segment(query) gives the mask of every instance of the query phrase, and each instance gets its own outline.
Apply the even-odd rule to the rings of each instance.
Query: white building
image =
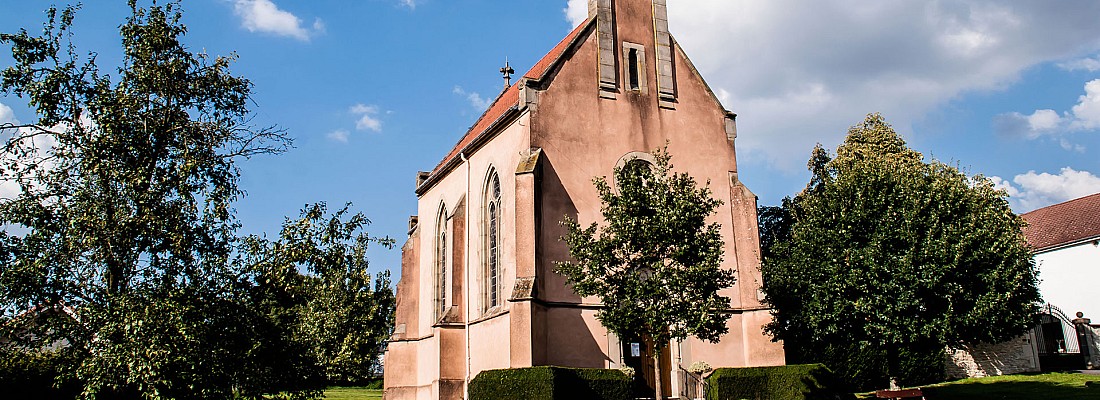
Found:
[[[1039,269],[1040,291],[1045,302],[1058,306],[1072,317],[1079,311],[1087,317],[1100,322],[1100,193],[1035,210],[1023,215],[1028,224],[1024,231],[1029,244],[1034,248],[1036,261]]]
[[[999,344],[979,344],[948,352],[947,372],[950,377],[961,378],[1008,374],[1086,368],[1091,361],[1093,367],[1100,366],[1100,325],[1092,325],[1078,333],[1076,315],[1079,311],[1087,318],[1100,322],[1100,206],[1100,193],[1032,211],[1022,216],[1028,225],[1023,231],[1034,252],[1039,271],[1040,291],[1045,302],[1050,305],[1041,309],[1040,324],[1020,337]]]

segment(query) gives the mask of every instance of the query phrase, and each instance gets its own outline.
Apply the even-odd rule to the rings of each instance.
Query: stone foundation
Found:
[[[1039,371],[1039,364],[1037,351],[1033,336],[1029,333],[1002,343],[969,345],[957,350],[946,349],[946,367],[947,377],[955,379],[1003,375]]]

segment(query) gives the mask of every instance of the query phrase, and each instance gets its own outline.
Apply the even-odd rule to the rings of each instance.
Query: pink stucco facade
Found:
[[[712,220],[721,224],[725,247],[723,267],[736,271],[738,282],[722,294],[731,297],[729,331],[717,344],[692,339],[670,344],[672,372],[700,360],[716,367],[783,365],[783,347],[762,332],[771,315],[761,302],[756,198],[737,178],[735,117],[724,109],[674,40],[664,30],[664,0],[591,0],[591,17],[502,95],[438,167],[418,180],[418,218],[403,249],[395,331],[385,356],[385,399],[464,399],[466,383],[482,370],[547,365],[617,369],[623,359],[621,343],[595,320],[599,299],[577,297],[554,270],[554,262],[568,259],[559,222],[567,215],[585,224],[600,220],[600,201],[591,178],[608,175],[624,157],[668,145],[676,171],[688,172],[700,182],[709,182],[713,194],[724,202]],[[497,304],[489,293],[490,265],[494,256],[499,269]],[[683,384],[673,372],[670,395],[677,397]],[[492,193],[493,174],[500,182],[499,201]],[[490,223],[489,210],[496,210],[497,224]],[[624,60],[637,60],[635,69]]]

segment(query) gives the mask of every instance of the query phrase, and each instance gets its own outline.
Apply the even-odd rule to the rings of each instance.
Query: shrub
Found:
[[[771,367],[741,368],[719,368],[706,380],[710,386],[707,395],[708,400],[764,399],[773,400],[828,399],[855,399],[829,369],[819,364]]]
[[[609,400],[627,400],[631,398],[632,380],[619,370],[599,369],[580,369],[544,366],[540,367],[482,371],[471,381],[469,391],[471,400],[492,400],[501,399],[524,400],[555,400],[578,399]]]
[[[0,397],[17,399],[22,398],[71,399],[76,397],[80,392],[80,385],[71,380],[59,380],[58,377],[62,375],[62,370],[70,360],[64,353],[57,351],[34,352],[10,350],[2,350],[0,356]]]
[[[795,357],[793,363],[802,364],[818,363],[823,364],[839,377],[847,388],[860,392],[883,388],[889,386],[888,365],[889,358],[884,349],[866,342],[860,341],[854,342],[829,344],[819,351],[811,349],[804,349],[800,352],[809,356]]]
[[[374,379],[367,382],[364,386],[365,388],[375,390],[379,390],[383,389],[384,385],[384,383],[383,379]]]
[[[901,349],[896,361],[898,365],[897,371],[899,375],[897,379],[899,384],[905,387],[910,387],[942,382],[946,379],[945,359],[946,355],[944,348],[933,341],[924,343],[914,344]]]

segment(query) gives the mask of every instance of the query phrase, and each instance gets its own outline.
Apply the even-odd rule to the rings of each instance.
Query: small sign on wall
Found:
[[[630,348],[631,356],[634,357],[639,357],[641,356],[641,352],[640,343],[632,343],[630,344]]]

